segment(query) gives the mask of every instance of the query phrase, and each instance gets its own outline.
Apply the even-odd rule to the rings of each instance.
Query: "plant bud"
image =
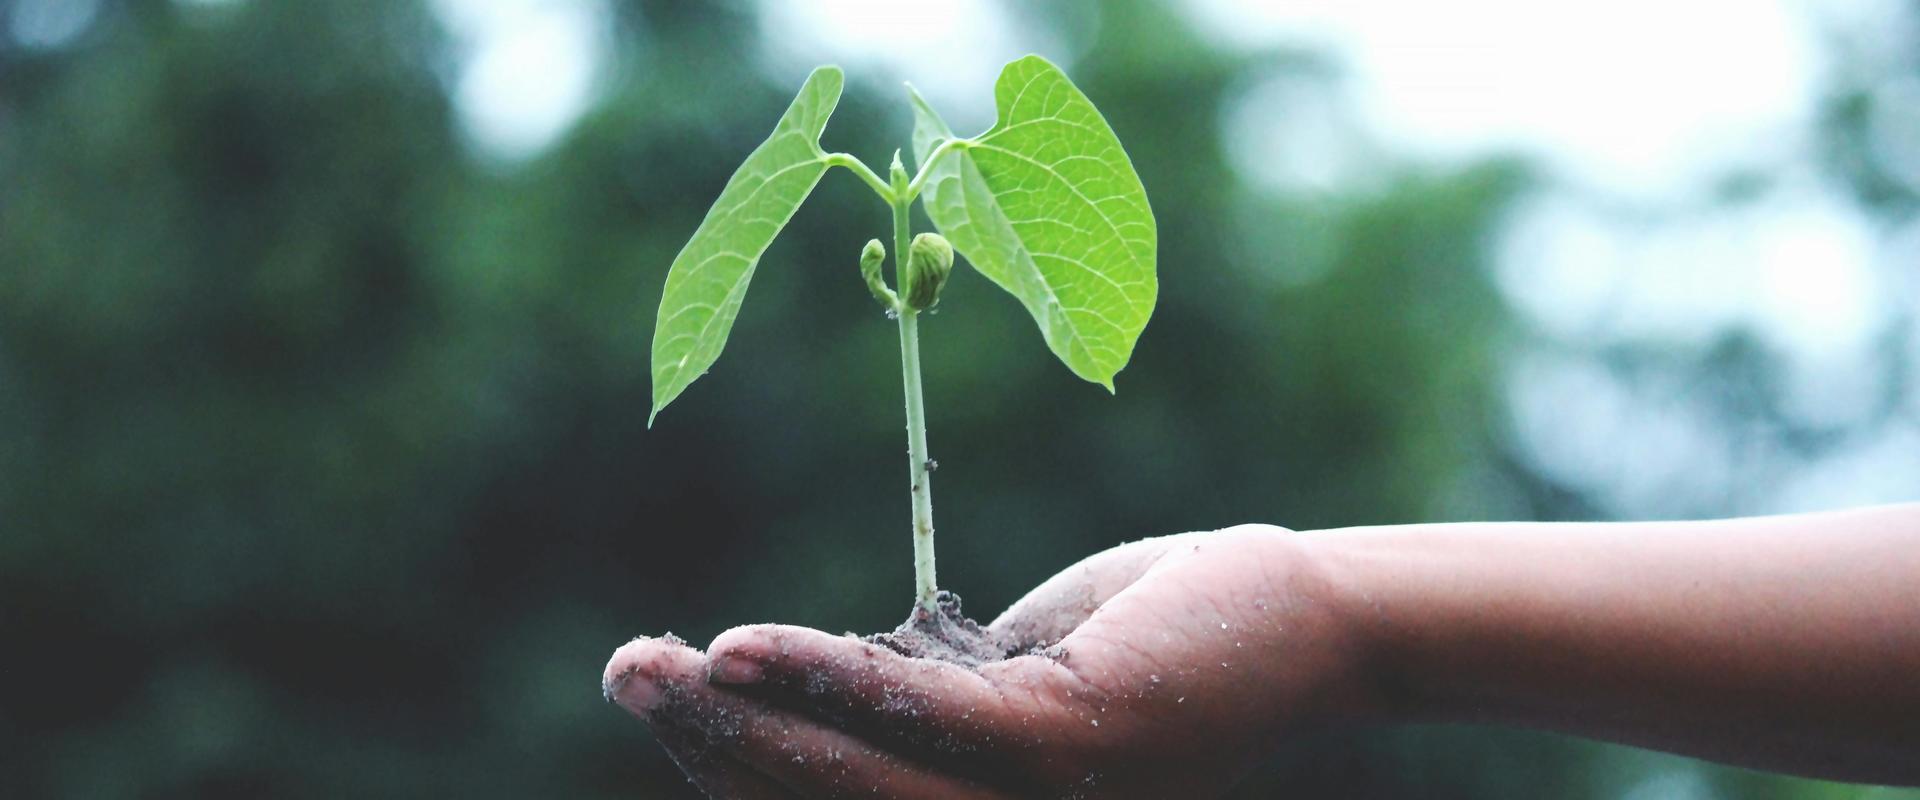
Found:
[[[905,187],[909,181],[908,176],[901,158],[901,151],[896,148],[889,169],[889,178],[892,184],[897,188]]]
[[[890,312],[897,307],[897,299],[893,292],[886,285],[882,277],[881,270],[887,251],[878,239],[870,239],[861,251],[860,268],[863,279],[876,300]]]
[[[860,262],[861,273],[869,284],[877,283],[880,279],[880,272],[886,253],[884,246],[878,239],[870,239],[865,245],[861,253]]]
[[[952,270],[953,251],[948,241],[936,233],[920,233],[912,240],[902,279],[906,305],[916,310],[926,310],[937,304],[939,294]]]

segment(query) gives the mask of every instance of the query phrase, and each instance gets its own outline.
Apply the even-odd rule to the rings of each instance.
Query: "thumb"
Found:
[[[1057,643],[1079,627],[1106,601],[1135,582],[1190,533],[1135,541],[1091,556],[1051,577],[1012,605],[988,625],[988,631],[995,639],[1009,643],[1014,653]]]

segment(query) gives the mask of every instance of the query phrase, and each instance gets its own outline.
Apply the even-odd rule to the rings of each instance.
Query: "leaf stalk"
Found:
[[[952,151],[963,149],[973,144],[972,140],[955,138],[945,139],[931,151],[923,162],[918,173],[906,187],[904,194],[908,200],[916,198],[928,180],[934,167],[944,155]]]
[[[829,167],[838,166],[846,168],[866,183],[887,203],[892,204],[896,201],[896,193],[892,187],[855,156],[842,152],[824,154],[823,160]]]

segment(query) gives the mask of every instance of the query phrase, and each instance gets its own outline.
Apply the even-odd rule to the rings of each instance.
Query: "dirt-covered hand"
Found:
[[[729,800],[829,797],[850,793],[853,787],[878,787],[861,793],[866,796],[968,798],[994,796],[951,776],[939,775],[837,729],[789,709],[778,708],[709,682],[707,658],[674,636],[640,638],[616,650],[602,678],[605,695],[645,721],[679,767],[707,796]]]
[[[723,796],[832,797],[873,792],[896,797],[1038,796],[1203,797],[1223,791],[1287,731],[1304,723],[1346,717],[1368,704],[1349,637],[1343,635],[1321,579],[1295,536],[1268,525],[1132,542],[1086,559],[1045,582],[988,626],[1017,656],[975,668],[904,656],[858,639],[789,626],[749,626],[725,632],[712,643],[706,657],[685,646],[650,640],[625,647],[609,667],[610,684],[623,704],[646,717],[696,782]]]

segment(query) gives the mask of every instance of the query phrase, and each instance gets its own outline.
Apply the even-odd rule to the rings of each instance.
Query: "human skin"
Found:
[[[1698,522],[1602,523],[1483,523],[1359,528],[1301,533],[1254,525],[1140,541],[1089,557],[1039,586],[989,626],[1022,646],[1053,647],[974,669],[904,657],[854,639],[797,627],[759,624],[726,631],[703,653],[670,640],[640,639],[617,650],[603,677],[610,697],[646,721],[693,781],[715,797],[810,798],[879,793],[892,797],[1217,796],[1284,738],[1340,725],[1439,721],[1518,725],[1643,746],[1775,771],[1861,782],[1920,785],[1920,503],[1830,513]]]

